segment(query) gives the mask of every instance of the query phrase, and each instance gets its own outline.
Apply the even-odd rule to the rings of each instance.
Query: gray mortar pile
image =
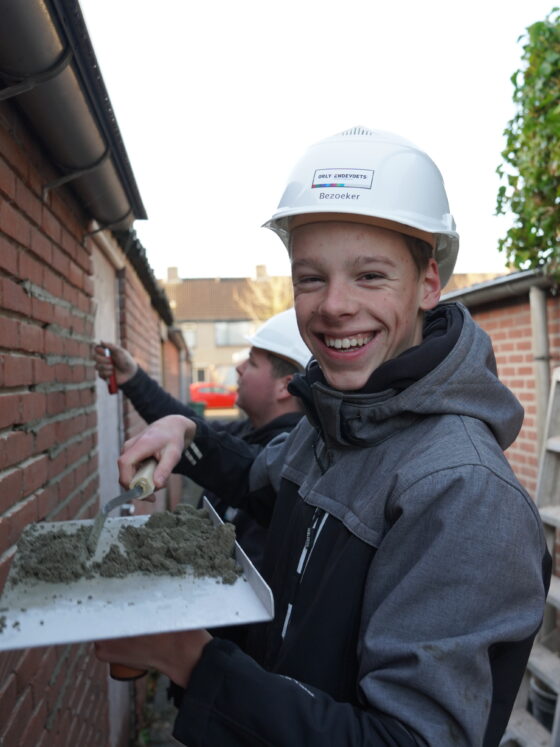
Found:
[[[79,527],[72,535],[61,528],[46,532],[40,531],[37,525],[32,525],[25,530],[17,546],[15,573],[11,576],[14,584],[32,578],[48,582],[72,582],[84,577],[91,578],[96,575],[123,578],[132,573],[138,572],[149,575],[182,576],[188,571],[199,577],[214,577],[228,584],[234,583],[241,571],[234,558],[235,528],[227,523],[214,526],[206,509],[196,509],[188,505],[180,505],[173,512],[166,511],[152,514],[145,524],[139,526],[127,525],[121,527],[118,537],[123,549],[114,544],[100,561],[93,562],[86,545],[90,526]]]

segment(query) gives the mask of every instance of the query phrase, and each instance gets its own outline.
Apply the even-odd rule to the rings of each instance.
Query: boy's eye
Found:
[[[307,286],[322,282],[321,281],[321,278],[316,276],[303,276],[305,277],[294,278],[294,285],[299,286]]]
[[[360,279],[368,281],[369,280],[374,280],[383,279],[384,276],[380,273],[371,271],[373,272],[371,272],[363,273],[360,277]]]

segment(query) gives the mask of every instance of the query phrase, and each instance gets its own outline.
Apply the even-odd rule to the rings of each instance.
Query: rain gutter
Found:
[[[155,278],[144,249],[132,228],[134,220],[147,218],[113,109],[97,61],[78,0],[2,0],[0,31],[0,100],[16,105],[23,113],[59,174],[58,178],[43,185],[42,195],[45,200],[51,191],[65,185],[73,190],[89,219],[89,235],[110,230],[132,264],[161,318],[169,325],[173,325],[173,316],[167,297]]]
[[[3,0],[0,28],[0,79],[4,85],[0,90],[0,99],[13,101],[23,112],[60,174],[53,182],[43,185],[43,198],[49,191],[67,183],[71,186],[87,214],[99,224],[101,230],[109,227],[127,231],[135,219],[145,219],[146,215],[105,86],[103,82],[80,7],[76,0]]]
[[[510,274],[465,288],[459,289],[442,295],[441,300],[444,302],[459,301],[469,308],[500,301],[512,297],[528,295],[532,287],[547,289],[555,287],[553,281],[540,270],[530,270]]]

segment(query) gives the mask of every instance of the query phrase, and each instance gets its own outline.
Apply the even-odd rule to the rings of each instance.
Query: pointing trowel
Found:
[[[134,499],[144,499],[150,496],[155,490],[153,476],[157,461],[152,458],[143,462],[130,483],[130,489],[111,500],[103,506],[97,515],[87,540],[87,548],[91,555],[94,555],[107,515],[114,509]],[[109,668],[111,677],[116,680],[128,681],[140,678],[146,674],[146,670],[142,670],[115,663],[111,663]]]
[[[158,462],[154,459],[149,459],[143,462],[130,483],[130,489],[111,500],[102,507],[97,515],[87,540],[87,548],[90,554],[94,555],[107,515],[114,509],[135,499],[144,499],[150,496],[155,490],[153,479],[154,470]]]

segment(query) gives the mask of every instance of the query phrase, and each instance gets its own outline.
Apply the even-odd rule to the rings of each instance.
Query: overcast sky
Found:
[[[488,272],[503,270],[504,260],[495,247],[512,220],[493,216],[499,182],[495,172],[503,145],[503,131],[513,114],[511,75],[521,66],[522,45],[518,40],[528,25],[545,17],[555,4],[541,0],[422,0],[334,2],[330,0],[252,0],[197,2],[183,0],[79,0],[149,219],[133,224],[157,276],[164,277],[169,266],[177,266],[182,277],[252,276],[257,264],[265,264],[270,273],[289,274],[287,257],[279,238],[260,226],[274,211],[295,161],[311,143],[356,125],[391,130],[415,142],[432,156],[442,172],[461,240],[457,271]]]

